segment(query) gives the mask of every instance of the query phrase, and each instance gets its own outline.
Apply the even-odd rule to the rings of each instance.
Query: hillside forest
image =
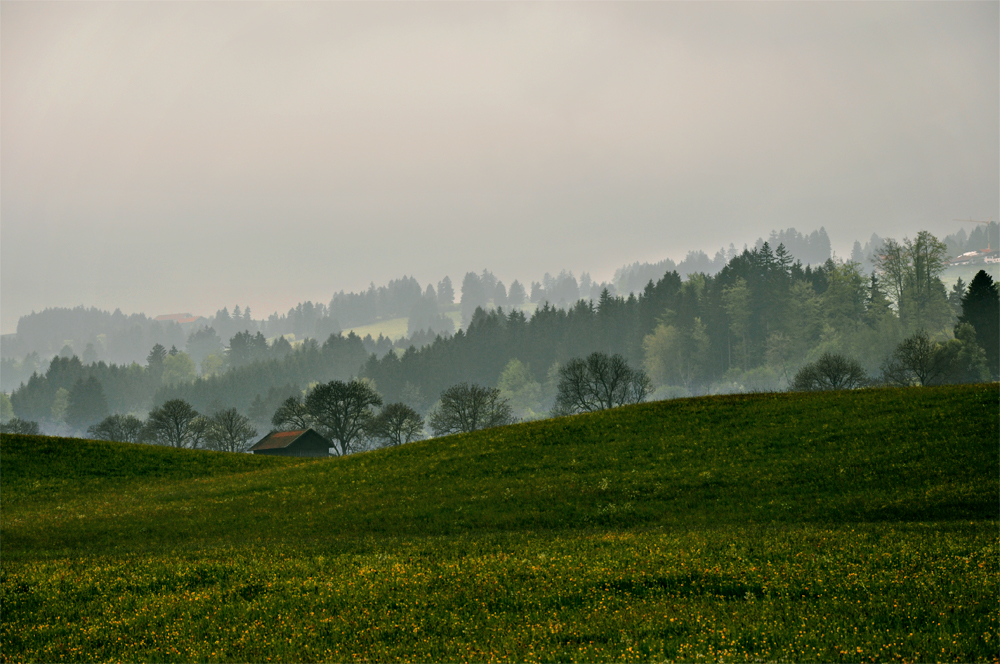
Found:
[[[849,261],[832,257],[825,231],[803,236],[789,228],[738,252],[732,245],[712,258],[694,251],[681,263],[634,264],[620,269],[609,284],[564,272],[524,285],[515,280],[508,287],[489,272],[469,273],[454,286],[448,277],[425,287],[409,276],[360,293],[336,293],[328,305],[305,302],[283,314],[256,321],[248,308],[223,309],[190,330],[176,323],[89,309],[51,309],[20,319],[17,334],[3,337],[2,418],[38,422],[45,434],[80,435],[110,414],[141,416],[171,400],[182,400],[204,415],[236,409],[264,434],[278,408],[290,397],[301,399],[317,384],[360,377],[388,403],[402,403],[425,416],[445,390],[459,383],[496,387],[519,419],[537,419],[553,413],[561,366],[595,352],[619,355],[650,377],[654,400],[693,395],[790,389],[801,370],[832,354],[850,360],[865,376],[863,383],[973,382],[1000,378],[1000,302],[994,280],[984,271],[947,289],[941,279],[950,259],[982,244],[998,246],[996,223],[939,239],[925,231],[901,241],[874,236],[864,245],[857,241]],[[918,337],[926,342],[928,357],[947,357],[952,367],[932,375],[892,372],[901,350]],[[407,317],[409,334],[399,340],[341,331],[375,321]]]

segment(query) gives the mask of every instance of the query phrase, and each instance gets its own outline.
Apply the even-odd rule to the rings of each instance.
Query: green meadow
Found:
[[[998,661],[1000,590],[998,539],[1000,389],[994,385],[709,397],[659,402],[436,439],[345,458],[314,460],[265,458],[94,441],[3,435],[0,443],[0,662],[143,661],[163,662],[332,661]]]

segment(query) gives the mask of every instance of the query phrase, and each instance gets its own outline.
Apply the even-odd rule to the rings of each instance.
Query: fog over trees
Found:
[[[850,259],[834,259],[824,230],[805,235],[788,228],[739,251],[720,249],[715,258],[693,252],[681,263],[632,264],[619,269],[611,282],[598,283],[587,273],[545,274],[540,281],[505,283],[487,270],[423,286],[408,276],[360,293],[336,293],[329,304],[301,303],[284,314],[255,320],[247,306],[221,309],[211,317],[184,323],[92,309],[51,309],[22,318],[17,334],[3,337],[3,421],[24,428],[38,422],[45,433],[104,437],[231,450],[246,449],[249,433],[320,422],[317,385],[351,385],[369,396],[350,432],[334,436],[339,453],[418,439],[424,422],[439,424],[453,404],[455,385],[488,392],[505,410],[494,424],[590,409],[585,398],[569,399],[569,384],[586,387],[595,359],[609,358],[641,379],[628,398],[610,400],[611,406],[654,398],[754,390],[837,389],[883,384],[929,385],[1000,378],[997,286],[984,270],[948,290],[940,278],[950,259],[992,241],[996,223],[939,239],[924,231],[903,239],[873,237],[856,243]],[[406,321],[406,336],[396,339],[342,332],[343,328],[397,319]],[[787,241],[815,261],[810,265],[788,248]],[[379,415],[383,402],[394,409]]]

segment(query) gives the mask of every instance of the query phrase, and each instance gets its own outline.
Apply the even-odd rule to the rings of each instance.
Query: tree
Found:
[[[556,416],[607,409],[642,402],[652,391],[651,381],[644,371],[632,369],[620,354],[609,355],[595,351],[585,359],[575,358],[561,368],[555,407],[552,415]]]
[[[509,402],[501,394],[499,388],[489,388],[463,382],[453,386],[441,393],[439,403],[431,413],[429,419],[429,425],[436,436],[480,430],[514,423],[515,419]]]
[[[740,337],[742,341],[743,353],[743,368],[746,369],[749,349],[747,339],[752,311],[751,306],[751,292],[746,282],[742,277],[738,277],[732,285],[723,289],[723,306],[729,318],[729,328],[732,334]]]
[[[524,304],[526,298],[526,294],[524,286],[519,281],[515,280],[511,284],[507,294],[507,301],[510,306],[515,308],[520,307]]]
[[[158,343],[153,346],[147,358],[147,364],[150,374],[153,378],[154,382],[158,384],[163,374],[164,366],[164,361],[167,356],[167,351],[165,347]]]
[[[497,386],[503,398],[508,400],[514,413],[518,418],[527,420],[538,419],[541,415],[542,386],[533,377],[527,366],[516,358],[510,360],[499,377]]]
[[[235,408],[231,408],[217,412],[208,418],[206,423],[205,438],[208,447],[218,451],[242,453],[249,449],[250,442],[259,434],[246,416],[241,415]]]
[[[91,376],[86,381],[79,379],[69,393],[67,408],[65,414],[65,421],[74,428],[83,429],[90,425],[99,421],[107,416],[108,408],[102,385],[95,377]]]
[[[848,389],[854,389],[862,387],[868,383],[868,378],[859,362],[853,359],[838,354],[824,353],[816,362],[803,366],[796,374],[793,380],[792,389],[798,391],[838,390]]]
[[[412,408],[402,403],[395,403],[386,405],[379,414],[372,420],[369,430],[369,435],[383,446],[396,446],[414,441],[423,437],[423,418]]]
[[[937,291],[936,287],[947,260],[947,246],[928,231],[920,231],[913,240],[904,239],[905,248],[910,267],[910,278],[919,306],[924,307]]]
[[[468,272],[464,277],[461,289],[461,300],[462,328],[468,327],[471,321],[474,313],[477,308],[486,308],[487,304],[487,297],[486,290],[479,276],[472,272]]]
[[[200,365],[209,356],[213,354],[220,353],[224,347],[221,339],[216,333],[215,329],[207,326],[191,333],[187,340],[186,350],[195,364]]]
[[[13,407],[10,398],[6,392],[2,392],[0,395],[0,423],[4,423],[10,420],[14,417]]]
[[[1000,378],[1000,293],[991,276],[981,269],[973,279],[961,300],[962,312],[958,322],[971,325],[974,329],[977,342],[985,352],[988,367],[994,379]]]
[[[142,433],[142,441],[177,448],[197,448],[204,439],[205,429],[204,419],[186,401],[179,399],[173,399],[154,409],[150,413]]]
[[[962,278],[959,276],[948,295],[948,301],[958,317],[962,312],[962,304],[966,291],[966,285]]]
[[[183,383],[192,383],[197,377],[195,363],[187,353],[179,352],[169,354],[163,363],[163,368],[162,381],[167,385],[171,386]]]
[[[374,416],[373,409],[382,405],[382,398],[369,383],[359,380],[346,382],[336,380],[316,387],[306,396],[305,406],[320,432],[333,442],[338,454],[342,456],[352,453],[365,434]]]
[[[956,362],[960,349],[953,345],[950,349],[947,344],[934,343],[924,330],[920,330],[899,344],[893,353],[882,366],[882,378],[885,383],[894,385],[905,386],[916,384],[927,386],[954,382],[953,375],[960,370]]]
[[[272,425],[279,430],[290,431],[294,431],[303,430],[314,426],[314,422],[308,410],[298,397],[288,397],[279,407],[275,412],[271,420]]]
[[[51,419],[55,422],[64,422],[66,413],[69,405],[69,390],[60,386],[56,391],[53,397],[51,408]]]
[[[138,418],[132,415],[113,414],[105,418],[97,424],[90,426],[87,430],[88,435],[94,439],[134,443],[140,442],[144,423]]]
[[[34,421],[28,421],[15,417],[10,420],[0,425],[0,433],[31,435],[40,435],[40,428],[38,423]]]
[[[438,283],[437,294],[439,305],[447,307],[453,305],[455,295],[451,280],[447,275]]]
[[[697,316],[687,329],[679,329],[673,325],[659,324],[652,333],[643,339],[644,365],[649,374],[658,384],[683,386],[692,389],[700,382],[708,356],[710,341],[705,327]]]
[[[495,307],[506,307],[508,304],[508,293],[502,281],[497,281],[492,294],[493,303]]]
[[[875,260],[875,267],[882,273],[884,281],[887,285],[890,300],[899,307],[908,271],[908,267],[904,247],[892,238],[888,238],[883,241],[882,246]]]

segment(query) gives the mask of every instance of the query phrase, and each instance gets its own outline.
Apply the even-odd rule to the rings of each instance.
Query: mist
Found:
[[[901,237],[925,229],[943,236],[959,229],[953,218],[1000,219],[1000,15],[997,3],[655,4],[2,3],[0,12],[0,328],[13,333],[19,317],[48,307],[81,305],[158,314],[183,311],[206,315],[237,302],[251,305],[256,317],[409,274],[424,284],[487,268],[508,283],[566,269],[607,281],[620,266],[749,243],[777,228],[826,229],[839,256],[872,234]]]

